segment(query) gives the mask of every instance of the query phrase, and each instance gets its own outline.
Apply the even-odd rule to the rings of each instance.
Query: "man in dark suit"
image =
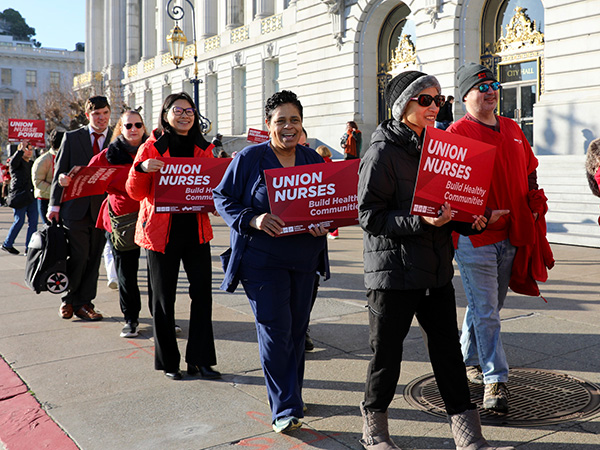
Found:
[[[110,105],[104,96],[96,96],[88,99],[85,106],[85,114],[89,121],[89,125],[65,134],[55,161],[55,170],[51,188],[48,217],[49,220],[61,218],[68,231],[70,250],[70,256],[67,267],[69,282],[68,292],[63,296],[59,314],[63,319],[70,319],[74,314],[83,320],[102,320],[102,315],[96,312],[92,302],[96,296],[100,262],[105,241],[104,231],[96,228],[95,225],[104,196],[100,195],[77,198],[61,204],[62,189],[69,185],[72,179],[67,175],[74,166],[87,166],[92,157],[108,145],[112,132],[108,126],[110,118]]]

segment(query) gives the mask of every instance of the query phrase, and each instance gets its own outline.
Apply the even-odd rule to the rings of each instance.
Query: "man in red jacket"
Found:
[[[468,63],[459,68],[457,74],[459,97],[466,104],[467,115],[450,126],[447,131],[495,145],[497,149],[487,206],[491,209],[511,210],[479,236],[459,236],[455,257],[459,267],[468,303],[461,334],[461,344],[469,381],[479,384],[485,384],[483,407],[501,413],[508,413],[508,392],[506,386],[509,369],[500,335],[501,327],[500,312],[507,293],[516,250],[534,241],[534,223],[538,216],[529,207],[528,192],[537,188],[536,170],[538,163],[527,140],[519,126],[513,120],[495,115],[499,97],[500,84],[490,70],[480,64]]]

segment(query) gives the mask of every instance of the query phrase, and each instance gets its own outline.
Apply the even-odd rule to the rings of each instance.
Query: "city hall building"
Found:
[[[339,152],[339,141],[348,120],[355,120],[367,139],[379,123],[390,115],[381,95],[387,79],[404,70],[419,70],[438,77],[445,95],[457,96],[455,74],[458,67],[469,60],[489,66],[502,84],[498,113],[519,123],[539,159],[538,179],[549,199],[548,229],[551,242],[600,246],[600,230],[597,222],[600,200],[592,196],[587,185],[584,166],[586,148],[592,140],[600,136],[600,27],[600,0],[328,0],[112,0],[86,0],[86,72],[75,79],[75,88],[107,94],[117,114],[120,106],[140,107],[147,123],[156,127],[163,99],[172,92],[185,91],[193,95],[195,72],[194,55],[196,51],[200,112],[213,123],[208,135],[222,133],[229,150],[244,147],[248,128],[265,129],[263,113],[265,100],[275,92],[286,88],[297,93],[304,107],[304,124],[313,147],[322,143]],[[173,64],[166,39],[176,22],[189,40],[180,66]],[[455,120],[465,114],[460,98],[454,104]]]

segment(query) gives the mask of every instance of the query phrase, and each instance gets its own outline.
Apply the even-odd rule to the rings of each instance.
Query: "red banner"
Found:
[[[432,127],[427,127],[421,155],[419,171],[411,208],[411,213],[415,215],[437,217],[442,204],[447,201],[452,209],[452,219],[465,222],[473,222],[473,215],[482,215],[485,210],[495,159],[496,147],[479,141],[443,131]]]
[[[45,147],[45,121],[43,120],[10,119],[8,120],[8,140],[11,142],[29,141],[33,146],[40,147]]]
[[[161,170],[154,176],[155,198],[155,212],[160,213],[187,213],[210,212],[215,210],[212,191],[220,182],[231,159],[227,158],[158,158],[166,163]]]
[[[265,131],[257,129],[249,128],[248,130],[247,137],[247,141],[256,143],[260,143],[268,141],[270,139],[268,131]]]
[[[113,179],[120,171],[129,170],[129,166],[111,166],[95,166],[91,167],[83,166],[74,166],[68,174],[71,179],[70,185],[63,189],[61,202],[65,202],[76,198],[95,195],[100,195],[105,193],[108,186]]]
[[[327,228],[336,228],[358,224],[358,211],[357,194],[359,159],[338,162],[306,165],[287,168],[264,170],[271,212],[281,218],[286,224],[281,235],[289,235],[308,232],[309,228],[320,224]]]

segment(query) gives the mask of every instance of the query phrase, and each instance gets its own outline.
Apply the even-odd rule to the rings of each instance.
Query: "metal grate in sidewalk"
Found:
[[[507,385],[509,392],[509,413],[504,415],[481,409],[484,385],[469,384],[472,402],[478,404],[482,423],[490,425],[533,426],[571,421],[594,415],[600,411],[600,386],[566,374],[538,369],[511,368]],[[433,374],[428,374],[412,381],[405,387],[404,397],[411,405],[428,413],[445,418],[446,414]]]

